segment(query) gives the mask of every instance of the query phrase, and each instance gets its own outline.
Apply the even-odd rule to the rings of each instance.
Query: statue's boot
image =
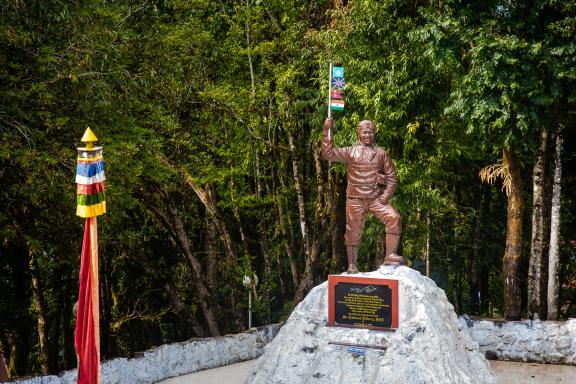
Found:
[[[357,246],[347,246],[347,250],[348,266],[347,273],[350,274],[354,274],[359,273],[359,271],[356,264],[357,262],[359,247]]]
[[[401,233],[386,233],[386,252],[384,261],[382,265],[405,265],[407,264],[404,258],[396,253],[398,246],[400,238]]]

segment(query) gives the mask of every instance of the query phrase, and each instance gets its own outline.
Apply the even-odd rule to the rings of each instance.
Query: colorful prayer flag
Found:
[[[104,182],[105,178],[104,171],[104,163],[102,155],[102,147],[94,147],[89,145],[83,148],[78,148],[78,156],[76,172],[77,194],[77,206],[76,215],[85,218],[98,216],[106,213],[106,205],[104,189]],[[86,136],[95,142],[96,138],[88,127]]]
[[[99,289],[98,264],[97,216],[106,213],[104,164],[102,154],[102,147],[94,147],[92,143],[98,140],[88,127],[81,141],[86,142],[86,147],[78,148],[78,155],[76,172],[77,194],[77,205],[76,214],[86,219],[80,266],[80,281],[76,327],[75,332],[75,343],[78,359],[78,384],[99,384],[100,345],[99,330]]]
[[[346,85],[345,80],[343,77],[334,77],[332,80],[332,88],[338,90],[344,89]]]
[[[332,99],[344,99],[343,94],[341,90],[332,90]]]
[[[344,69],[343,67],[335,66],[337,67],[333,67],[332,76],[335,78],[340,77],[344,77]]]

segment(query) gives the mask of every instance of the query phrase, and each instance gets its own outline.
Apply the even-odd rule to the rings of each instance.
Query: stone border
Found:
[[[276,336],[282,324],[273,324],[237,334],[211,338],[193,339],[183,342],[163,345],[138,354],[135,358],[116,358],[101,363],[101,384],[135,384],[152,383],[173,377],[253,359],[263,354],[265,346]],[[572,365],[576,367],[576,319],[570,319],[564,322],[541,321],[537,320],[507,321],[472,319],[465,314],[458,318],[463,329],[467,329],[473,339],[488,359],[509,361]],[[76,384],[77,370],[70,370],[57,375],[17,379],[11,382],[19,384]]]
[[[478,343],[481,350],[489,360],[497,360],[523,362],[531,362],[551,364],[576,365],[576,319],[570,319],[564,322],[532,320],[514,321],[503,321],[476,319],[472,319],[466,315],[461,315],[459,320],[463,327],[469,331],[474,341]]]
[[[100,384],[133,384],[154,383],[172,377],[191,373],[202,370],[218,367],[256,358],[263,354],[265,345],[269,343],[279,331],[281,324],[272,324],[238,334],[210,338],[192,339],[184,342],[168,344],[143,352],[134,358],[118,358],[101,362]],[[13,383],[24,384],[75,384],[77,377],[77,369],[63,372],[59,375],[40,376],[24,379],[16,379]]]

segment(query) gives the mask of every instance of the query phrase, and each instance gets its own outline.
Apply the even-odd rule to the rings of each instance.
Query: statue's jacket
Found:
[[[375,145],[371,147],[360,145],[337,148],[333,146],[332,131],[325,129],[322,136],[321,152],[324,159],[334,162],[340,162],[348,164],[348,175],[347,198],[357,198],[372,199],[379,197],[382,202],[387,202],[396,190],[397,180],[396,169],[387,151]]]

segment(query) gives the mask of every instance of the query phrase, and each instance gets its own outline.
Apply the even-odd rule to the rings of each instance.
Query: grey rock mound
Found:
[[[360,274],[361,277],[383,278],[399,280],[399,328],[394,332],[332,327],[327,327],[327,282],[315,287],[296,308],[285,325],[260,358],[245,383],[250,384],[270,383],[287,384],[310,383],[350,384],[361,383],[416,384],[497,383],[496,379],[486,359],[478,350],[478,345],[462,327],[444,292],[430,279],[407,267],[383,267],[378,271]],[[367,345],[364,354],[350,353],[347,344]]]

